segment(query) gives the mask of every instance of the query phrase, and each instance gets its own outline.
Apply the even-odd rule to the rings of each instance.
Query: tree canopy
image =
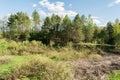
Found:
[[[69,42],[77,43],[84,42],[90,42],[90,43],[94,42],[100,44],[107,44],[116,45],[120,45],[120,23],[118,19],[115,20],[115,22],[108,22],[106,26],[102,27],[100,27],[97,25],[95,25],[91,16],[90,14],[88,17],[87,17],[83,15],[81,17],[78,13],[73,19],[66,15],[63,17],[58,16],[60,15],[52,14],[52,16],[48,16],[41,20],[38,12],[35,10],[32,14],[32,18],[30,18],[28,14],[23,12],[19,12],[15,14],[11,14],[10,17],[7,18],[2,20],[0,24],[3,35],[3,37],[11,39],[16,41],[31,40],[37,40],[41,41],[46,44],[48,45],[51,44],[51,41],[58,45],[64,45],[68,43]],[[40,25],[41,23],[41,27]],[[32,25],[33,24],[35,25]]]

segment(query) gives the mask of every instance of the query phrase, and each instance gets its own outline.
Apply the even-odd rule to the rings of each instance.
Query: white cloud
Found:
[[[72,16],[78,15],[77,14],[77,13],[71,10],[68,11],[67,10],[65,15]]]
[[[92,16],[93,19],[98,19],[100,17],[96,16]]]
[[[77,12],[70,10],[65,10],[65,6],[64,8],[65,4],[66,3],[58,1],[56,2],[52,2],[52,3],[47,0],[41,0],[39,3],[40,5],[48,10],[47,14],[49,15],[53,14],[53,13],[58,15],[61,16],[69,15],[70,16],[74,16],[78,13]]]
[[[32,7],[37,7],[37,4],[33,4]]]
[[[108,7],[112,7],[116,5],[120,4],[120,0],[115,0],[115,1],[109,4]]]
[[[12,14],[10,13],[8,13],[7,16],[8,17]]]
[[[49,15],[43,10],[41,8],[39,11],[40,16],[45,16],[45,17]]]
[[[116,4],[120,4],[120,0],[116,0],[115,3]]]
[[[54,11],[55,12],[59,10],[60,11],[64,11],[64,7],[62,6],[64,6],[64,2],[59,2],[51,3],[47,0],[42,0],[38,3],[41,5],[44,7],[45,7],[50,11]]]
[[[101,21],[97,19],[93,19],[93,22],[96,24],[100,24],[101,22]]]
[[[32,16],[29,15],[29,18],[32,20],[33,19]]]
[[[100,25],[101,24],[100,17],[94,16],[92,16],[92,17],[94,24]]]

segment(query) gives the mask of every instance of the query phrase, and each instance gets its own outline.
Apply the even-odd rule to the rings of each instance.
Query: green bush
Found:
[[[37,80],[71,80],[72,78],[70,72],[70,68],[66,66],[66,64],[61,62],[57,62],[57,63],[51,60],[46,58],[35,57],[27,61],[25,61],[25,63],[15,67],[13,70],[14,73],[13,73],[16,78],[21,79],[24,77],[31,79],[35,78]]]
[[[19,47],[18,43],[14,41],[10,41],[9,45],[9,49],[13,49],[17,50],[18,46]]]
[[[83,56],[84,56],[84,54],[80,52],[78,52],[74,50],[67,50],[69,51],[59,52],[59,54],[57,56],[58,59],[61,60],[70,61],[71,60],[75,60]],[[64,49],[65,49],[65,48],[64,47]]]
[[[79,50],[74,49],[74,46],[73,48],[71,43],[68,43],[70,44],[65,47],[63,47],[58,50],[58,54],[53,57],[59,60],[63,60],[68,61],[76,60],[83,57],[89,57],[90,54],[94,54],[93,55],[95,54],[97,58],[98,56],[97,55],[97,51],[92,50],[88,49],[85,49],[83,48]],[[95,56],[94,55],[94,57],[95,57]]]
[[[45,52],[45,50],[46,52],[48,48],[40,42],[38,41],[33,41],[29,42],[31,41],[25,41],[21,42],[9,41],[11,42],[7,45],[9,45],[8,48],[10,54],[15,55],[25,55],[36,54],[40,54]]]

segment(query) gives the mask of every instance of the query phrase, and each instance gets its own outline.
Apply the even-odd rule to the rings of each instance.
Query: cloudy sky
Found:
[[[49,16],[53,13],[57,14],[61,16],[63,16],[67,14],[71,17],[73,17],[77,14],[79,13],[81,15],[83,14],[87,16],[87,15],[91,14],[93,19],[94,19],[94,22],[99,25],[104,25],[109,21],[113,21],[117,18],[120,19],[120,0],[0,0],[0,18],[4,18],[2,17],[7,16],[11,14],[11,13],[15,13],[19,11],[27,12],[30,16],[35,9],[39,12],[39,13],[42,18],[47,17],[45,16]]]

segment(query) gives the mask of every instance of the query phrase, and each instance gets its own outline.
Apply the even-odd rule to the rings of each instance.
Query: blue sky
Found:
[[[83,14],[87,16],[87,15],[91,14],[93,17],[95,23],[99,25],[105,25],[108,21],[112,21],[113,22],[116,18],[120,19],[120,0],[0,0],[0,18],[3,18],[4,16],[8,16],[9,14],[18,12],[19,11],[27,12],[30,16],[35,9],[38,10],[39,13],[42,18],[46,16],[50,16],[53,13],[57,14],[61,16],[63,16],[67,14],[72,17],[74,17],[78,12],[81,16]]]

